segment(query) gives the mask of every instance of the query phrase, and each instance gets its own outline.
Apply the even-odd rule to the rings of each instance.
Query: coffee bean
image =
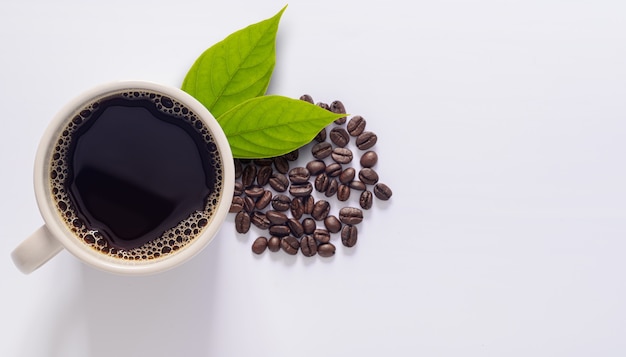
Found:
[[[376,144],[377,140],[377,136],[373,132],[367,131],[365,131],[359,135],[356,140],[356,144],[359,149],[362,150],[366,150],[372,147]]]
[[[281,194],[279,194],[273,197],[271,204],[274,210],[283,212],[289,210],[291,206],[291,200],[288,196]]]
[[[313,187],[311,183],[309,182],[305,182],[307,183],[299,184],[295,184],[290,186],[289,189],[290,194],[295,197],[304,197],[309,195],[312,193]]]
[[[252,245],[252,249],[253,253],[258,254],[262,254],[266,249],[268,245],[268,239],[265,237],[260,236],[262,237],[259,237],[254,241]]]
[[[272,176],[269,181],[270,186],[276,191],[279,192],[285,192],[289,186],[289,181],[286,175],[279,173],[273,173]]]
[[[273,225],[269,226],[269,233],[274,236],[281,237],[287,236],[291,233],[290,229],[286,224],[283,224],[279,225]]]
[[[327,133],[326,128],[322,128],[315,137],[314,139],[316,142],[320,143],[325,141],[327,137]]]
[[[334,177],[338,176],[342,172],[342,168],[341,164],[335,162],[331,164],[326,167],[325,172],[329,177]]]
[[[378,158],[378,156],[376,152],[372,151],[367,151],[361,156],[360,161],[361,166],[366,168],[370,168],[376,165]]]
[[[337,163],[342,164],[347,164],[351,162],[353,158],[353,156],[352,151],[346,148],[338,147],[340,148],[334,148],[332,153],[331,156],[333,160]]]
[[[340,209],[339,214],[339,218],[342,223],[352,225],[360,223],[363,219],[363,214],[361,210],[357,208],[351,207],[345,207]]]
[[[302,199],[297,197],[291,201],[291,205],[290,209],[291,211],[292,217],[299,220],[302,216],[304,213],[304,209],[302,201]]]
[[[386,184],[382,183],[379,183],[374,186],[373,192],[374,190],[374,195],[379,199],[384,201],[389,200],[392,195],[392,191]]]
[[[349,198],[351,193],[349,185],[341,184],[338,186],[337,195],[337,199],[340,201],[347,201]]]
[[[304,167],[298,167],[291,169],[288,174],[290,182],[293,184],[300,184],[308,182],[310,175],[309,171]]]
[[[234,196],[239,196],[243,194],[243,189],[244,191],[243,185],[241,182],[237,181],[234,186]]]
[[[270,179],[273,172],[273,170],[271,166],[261,166],[257,173],[257,184],[261,186],[265,186],[269,183],[269,179]]]
[[[250,219],[251,223],[255,225],[257,227],[261,229],[268,229],[270,226],[270,222],[267,218],[265,214],[265,213],[259,211],[255,211],[251,214]]]
[[[312,195],[308,195],[310,196],[303,197],[302,201],[304,210],[303,209],[304,214],[311,214],[313,210],[315,204],[315,200],[313,196]]]
[[[328,215],[330,211],[330,205],[328,201],[322,200],[318,200],[315,204],[311,213],[311,215],[315,220],[320,221],[324,220]]]
[[[243,197],[244,203],[244,210],[249,213],[251,213],[255,210],[256,206],[254,199],[248,196],[244,196],[246,197]]]
[[[318,246],[318,254],[323,257],[332,257],[335,253],[336,248],[335,247],[332,243],[326,243]]]
[[[309,171],[310,175],[317,175],[324,171],[326,167],[326,165],[324,161],[320,160],[314,160],[307,163],[306,168]]]
[[[303,229],[303,233],[306,234],[313,234],[313,233],[317,227],[315,221],[311,218],[305,218],[302,222]]]
[[[234,196],[232,200],[231,206],[229,212],[232,213],[237,213],[243,210],[244,206],[244,201],[242,197],[238,196]]]
[[[322,108],[330,111],[330,107],[327,103],[321,102],[317,102],[316,105]]]
[[[296,149],[282,156],[289,161],[295,161],[298,159],[299,155],[299,151],[300,150]]]
[[[379,177],[375,170],[374,170],[370,168],[364,168],[359,171],[359,172],[358,176],[361,181],[366,184],[372,185],[377,183],[379,179]]]
[[[317,243],[314,238],[308,235],[302,238],[300,242],[300,249],[303,255],[307,257],[309,257],[313,256],[317,254]]]
[[[292,255],[296,255],[299,249],[300,245],[300,244],[296,238],[291,236],[287,236],[287,237],[281,239],[281,248],[288,254]]]
[[[349,186],[350,188],[356,190],[363,191],[366,189],[366,185],[362,182],[357,180],[349,182]]]
[[[264,190],[263,194],[258,198],[255,204],[255,208],[258,210],[262,210],[266,208],[270,203],[272,199],[272,192],[268,190]]]
[[[313,104],[314,104],[313,98],[308,94],[303,94],[299,99],[310,103]]]
[[[362,208],[367,210],[371,208],[373,203],[372,195],[371,191],[366,190],[361,193],[359,200],[359,203]]]
[[[248,196],[254,199],[259,197],[263,194],[265,190],[260,186],[256,185],[251,185],[253,186],[249,186],[248,188],[244,190],[244,193]]]
[[[296,237],[301,237],[304,233],[304,228],[303,226],[298,219],[292,218],[290,218],[287,223],[287,225],[292,235]]]
[[[239,179],[242,175],[243,167],[243,165],[239,159],[234,159],[235,178],[235,179]]]
[[[341,231],[341,236],[342,244],[347,247],[352,247],[357,244],[358,232],[357,227],[352,225],[345,225]]]
[[[276,225],[280,224],[284,224],[286,223],[288,219],[287,215],[284,214],[278,211],[272,210],[268,210],[266,213],[266,217],[267,217],[271,224]]]
[[[290,167],[289,162],[284,156],[279,156],[274,158],[274,166],[278,172],[282,173],[283,174],[287,174],[289,170]]]
[[[328,109],[334,113],[341,114],[346,114],[346,110],[344,105],[341,101],[337,100],[331,103]],[[334,123],[338,124],[342,124],[346,122],[346,117],[342,117],[335,120]]]
[[[315,229],[313,233],[313,237],[318,241],[321,243],[328,243],[330,240],[330,236],[329,232],[325,229]]]
[[[315,189],[319,192],[326,192],[327,189],[331,180],[325,173],[321,173],[316,177],[315,182]]]
[[[240,211],[236,216],[235,219],[235,223],[236,231],[243,234],[248,232],[249,231],[251,222],[250,217],[248,213],[244,211]]]
[[[276,252],[279,250],[280,250],[281,243],[281,239],[279,237],[273,236],[268,240],[268,249],[272,252]]]
[[[326,142],[321,142],[319,143],[314,145],[311,150],[313,156],[317,159],[323,159],[331,155],[332,151],[332,146],[330,143]]]
[[[335,179],[330,179],[329,182],[328,187],[324,194],[325,194],[326,197],[331,197],[336,194],[336,193],[338,189],[338,181]]]
[[[341,222],[339,220],[336,216],[332,215],[328,215],[324,220],[324,225],[329,232],[332,233],[336,233],[340,231],[342,226]]]
[[[350,139],[350,137],[348,133],[344,128],[340,127],[335,127],[330,131],[329,135],[330,139],[333,143],[339,147],[344,147],[349,143]]]
[[[255,165],[253,164],[249,164],[244,167],[244,168],[242,172],[242,183],[244,187],[245,188],[246,188],[254,184],[256,177],[257,169]]]
[[[253,162],[258,166],[271,166],[273,162],[273,159],[271,158],[261,158],[257,159],[254,159]]]
[[[341,172],[338,178],[340,182],[344,184],[348,184],[354,180],[356,172],[354,168],[350,167],[347,168]]]
[[[348,123],[347,126],[347,130],[349,134],[353,136],[357,136],[361,134],[364,130],[366,126],[366,120],[362,117],[363,116],[357,115],[353,117],[352,117]]]

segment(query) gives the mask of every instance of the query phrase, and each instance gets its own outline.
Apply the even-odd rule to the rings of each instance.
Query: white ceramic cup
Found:
[[[146,275],[164,271],[184,263],[201,251],[216,235],[229,211],[234,191],[234,167],[232,155],[227,139],[220,126],[210,112],[193,97],[177,88],[144,81],[120,81],[99,86],[83,93],[63,107],[52,120],[41,139],[36,156],[34,170],[34,186],[37,203],[45,224],[12,251],[12,259],[20,271],[27,273],[34,271],[65,248],[84,263],[105,271],[126,275]],[[108,94],[112,94],[126,89],[133,90],[144,90],[161,93],[178,101],[195,113],[209,130],[217,146],[222,164],[222,190],[208,223],[193,240],[177,251],[155,259],[126,260],[109,256],[100,252],[81,241],[60,216],[51,192],[50,174],[51,156],[59,136],[63,129],[79,110],[96,99]]]

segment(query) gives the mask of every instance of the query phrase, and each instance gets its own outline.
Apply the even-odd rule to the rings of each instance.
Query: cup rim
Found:
[[[49,231],[67,250],[81,261],[101,270],[124,275],[147,275],[165,271],[184,263],[197,254],[211,242],[221,227],[229,211],[234,191],[234,166],[232,154],[227,138],[218,122],[203,104],[187,93],[178,88],[148,81],[138,80],[126,80],[101,84],[83,92],[71,100],[58,111],[49,124],[42,137],[36,153],[34,172],[34,184],[36,200],[41,214]],[[71,231],[58,215],[50,189],[49,175],[50,155],[59,134],[76,110],[98,97],[121,91],[126,90],[152,90],[171,96],[184,103],[209,129],[219,150],[222,166],[222,192],[213,213],[211,221],[195,239],[175,253],[162,258],[138,262],[119,259],[107,256],[81,242]]]

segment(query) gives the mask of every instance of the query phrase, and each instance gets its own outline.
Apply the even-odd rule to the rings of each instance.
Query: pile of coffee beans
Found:
[[[346,247],[355,247],[359,233],[357,227],[363,220],[363,211],[372,208],[374,197],[386,201],[392,196],[392,191],[386,184],[379,182],[379,174],[373,169],[378,161],[378,154],[372,149],[379,139],[374,132],[366,130],[366,121],[361,115],[354,115],[348,120],[347,116],[337,119],[332,124],[320,131],[311,144],[279,157],[259,159],[235,159],[235,192],[230,212],[235,214],[235,226],[238,233],[245,234],[254,226],[267,232],[267,236],[260,236],[252,243],[252,251],[258,255],[269,249],[272,253],[281,250],[293,256],[299,252],[308,257],[318,254],[323,257],[332,257],[337,249],[331,241],[332,234],[340,234],[342,244]],[[299,98],[338,114],[346,114],[343,102],[336,100],[329,105],[322,102],[315,103],[310,95],[305,94]],[[359,208],[350,206],[341,207],[336,215],[331,214],[331,200],[341,203],[348,201],[352,194],[359,194]],[[296,166],[301,150],[306,150],[309,146],[313,159],[304,166]],[[349,147],[352,141],[358,152],[356,156]]]

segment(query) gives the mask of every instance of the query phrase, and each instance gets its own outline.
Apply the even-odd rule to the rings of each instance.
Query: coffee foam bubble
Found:
[[[206,126],[195,113],[178,101],[156,91],[134,90],[126,90],[98,98],[76,112],[60,133],[50,159],[50,166],[49,175],[51,186],[51,193],[59,215],[67,226],[82,242],[95,250],[112,258],[128,261],[138,261],[160,259],[164,258],[183,248],[194,240],[213,219],[213,214],[219,202],[223,184],[223,177],[221,157],[212,135]],[[153,102],[158,110],[187,122],[202,136],[209,150],[212,154],[210,164],[215,170],[215,179],[214,188],[205,201],[204,211],[196,211],[160,236],[137,248],[127,250],[112,247],[100,232],[87,226],[76,214],[76,209],[69,196],[66,183],[69,177],[68,172],[69,163],[68,158],[73,135],[83,124],[89,120],[94,110],[98,108],[99,104],[107,99],[120,97],[131,100],[149,100]]]

